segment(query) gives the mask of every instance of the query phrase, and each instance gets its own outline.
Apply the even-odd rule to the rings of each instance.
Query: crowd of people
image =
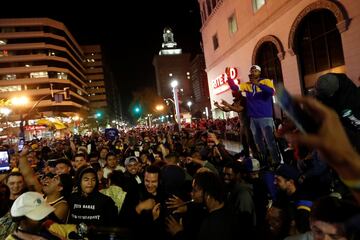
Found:
[[[38,139],[27,142],[20,153],[14,146],[2,145],[11,155],[11,171],[2,174],[0,189],[0,239],[148,239],[273,239],[301,240],[310,239],[360,239],[360,156],[358,150],[356,131],[340,120],[341,114],[327,102],[323,104],[311,97],[301,97],[296,100],[306,111],[310,112],[320,127],[316,133],[304,134],[296,130],[292,124],[285,120],[276,130],[270,110],[262,109],[273,93],[273,86],[270,79],[259,79],[260,66],[253,66],[250,73],[251,77],[248,85],[232,86],[234,103],[216,103],[225,111],[235,111],[240,114],[236,123],[244,150],[235,154],[228,152],[221,141],[222,134],[217,134],[213,125],[226,129],[227,124],[223,124],[219,121],[204,121],[200,124],[180,130],[175,126],[160,126],[146,129],[134,128],[121,131],[111,140],[104,134],[94,132],[89,136],[69,136],[63,139]],[[347,105],[357,115],[358,108]],[[245,91],[246,101],[242,98],[241,91]]]

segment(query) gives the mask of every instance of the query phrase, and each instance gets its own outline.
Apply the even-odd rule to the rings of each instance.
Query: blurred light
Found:
[[[170,78],[172,76],[174,75],[171,73],[169,73]]]
[[[192,106],[192,102],[190,101],[188,101],[187,104],[190,108]]]
[[[26,64],[25,67],[30,67],[30,65],[28,64]]]
[[[173,80],[171,83],[171,87],[174,88],[178,86],[178,81],[177,80]]]
[[[3,108],[0,108],[0,114],[4,114],[3,115],[7,116],[11,113],[11,109],[5,107],[1,107]]]
[[[11,103],[14,105],[18,106],[27,105],[29,103],[29,99],[25,96],[20,96],[22,97],[14,97],[11,99]]]
[[[190,72],[188,72],[185,74],[189,76],[190,74]]]
[[[156,105],[155,109],[158,111],[160,111],[164,110],[164,106],[160,104],[158,105]]]

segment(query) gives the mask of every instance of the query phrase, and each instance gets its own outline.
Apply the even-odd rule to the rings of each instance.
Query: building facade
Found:
[[[174,37],[171,28],[165,28],[163,34],[163,41],[162,48],[159,52],[159,54],[154,56],[153,61],[153,65],[155,69],[157,91],[158,95],[164,98],[172,98],[173,94],[170,84],[172,80],[177,80],[179,83],[178,87],[181,91],[181,95],[185,96],[185,98],[192,96],[192,91],[190,79],[190,65],[191,61],[190,58],[190,54],[186,53],[182,53],[182,48],[177,48],[177,44],[174,40]]]
[[[234,67],[234,73],[241,82],[248,81],[249,68],[253,64],[261,65],[263,77],[274,79],[274,84],[281,83],[293,94],[306,94],[312,91],[315,81],[319,76],[328,72],[337,72],[346,73],[357,85],[360,73],[360,1],[354,0],[341,0],[337,1],[325,0],[198,0],[200,6],[202,21],[201,31],[202,35],[211,102],[225,100],[232,102],[231,92],[227,85],[224,71],[226,67]],[[217,109],[212,105],[213,117],[217,118],[225,116]]]
[[[88,93],[86,89],[88,86],[85,73],[86,70],[83,65],[84,55],[83,51],[74,38],[63,23],[45,18],[35,18],[25,19],[0,19],[0,99],[9,99],[15,96],[27,96],[31,101],[28,106],[23,106],[24,113],[30,118],[35,111],[46,116],[61,116],[87,115],[88,111]],[[37,107],[31,110],[35,106]]]
[[[84,59],[83,63],[85,68],[85,73],[88,87],[87,88],[89,102],[90,112],[92,113],[96,113],[96,111],[104,111],[107,106],[106,91],[105,87],[103,67],[101,45],[82,45],[81,47],[84,53]]]
[[[207,75],[205,69],[205,60],[203,54],[197,54],[192,60],[191,65],[191,69],[190,73],[191,77],[191,82],[193,90],[193,95],[191,99],[193,103],[191,107],[191,111],[194,116],[194,113],[196,117],[204,117],[202,112],[206,112],[206,107],[209,111],[210,107],[210,102],[209,89]]]

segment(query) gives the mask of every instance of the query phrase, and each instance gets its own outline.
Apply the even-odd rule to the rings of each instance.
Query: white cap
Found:
[[[138,159],[136,157],[132,156],[131,156],[127,158],[126,158],[124,162],[125,167],[126,166],[130,164],[137,163],[138,163]]]
[[[55,208],[49,205],[45,200],[41,194],[37,192],[25,192],[16,199],[13,204],[11,208],[11,213],[12,217],[18,217],[25,216],[30,219],[36,221],[42,220],[52,212],[56,209]]]
[[[254,68],[261,72],[261,67],[257,65],[252,65],[250,69]]]
[[[247,172],[251,172],[260,171],[261,169],[260,163],[257,159],[250,157],[243,160],[245,161],[244,165],[245,163],[245,168]]]

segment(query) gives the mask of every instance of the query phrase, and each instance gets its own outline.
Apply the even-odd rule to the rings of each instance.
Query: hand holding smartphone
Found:
[[[300,131],[304,133],[314,133],[318,132],[319,126],[319,125],[310,114],[303,109],[301,107],[293,98],[284,87],[283,85],[277,84],[276,87],[276,102],[293,122]]]
[[[20,153],[23,149],[25,144],[25,139],[24,138],[20,138],[18,142],[18,150]]]
[[[10,169],[10,159],[8,151],[0,151],[0,173],[9,171]]]

